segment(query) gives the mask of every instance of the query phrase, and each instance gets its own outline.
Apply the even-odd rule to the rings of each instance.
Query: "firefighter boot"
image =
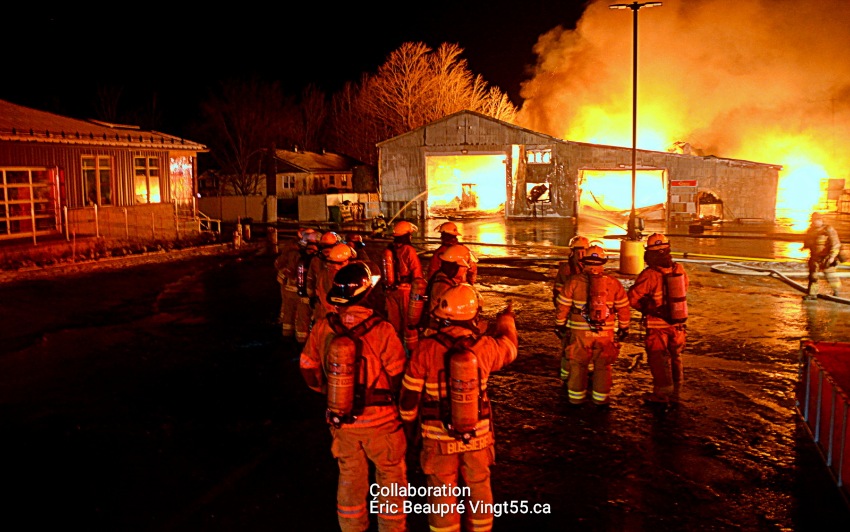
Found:
[[[809,280],[807,291],[807,295],[803,296],[803,301],[817,301],[818,285],[816,281]]]

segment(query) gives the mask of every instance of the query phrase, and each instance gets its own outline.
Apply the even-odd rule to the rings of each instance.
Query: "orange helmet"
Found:
[[[461,266],[468,268],[473,260],[472,256],[468,248],[460,243],[449,247],[441,253],[439,257],[442,261],[455,263]]]
[[[441,294],[435,303],[433,313],[435,317],[446,320],[455,321],[468,321],[477,317],[482,307],[480,296],[476,290],[470,284],[462,283],[455,286],[451,287]]]
[[[435,230],[436,232],[450,234],[450,235],[461,236],[455,223],[448,221],[450,222],[445,222],[436,227]]]
[[[322,247],[328,247],[333,246],[343,241],[337,233],[332,231],[329,231],[322,234],[318,244]]]
[[[393,236],[402,236],[407,234],[411,234],[418,231],[418,227],[410,222],[402,220],[395,223],[393,227]]]
[[[670,249],[670,244],[669,239],[663,234],[659,233],[654,233],[648,237],[646,242],[645,249],[648,250],[655,250]]]
[[[607,254],[601,246],[593,245],[586,250],[585,256],[580,259],[581,264],[592,266],[602,265],[607,262]]]
[[[356,255],[352,248],[346,244],[342,243],[339,243],[324,249],[322,252],[328,261],[334,263],[343,263],[355,257]]]
[[[589,241],[585,236],[575,235],[569,242],[569,247],[574,249],[576,248],[587,249],[590,245]]]

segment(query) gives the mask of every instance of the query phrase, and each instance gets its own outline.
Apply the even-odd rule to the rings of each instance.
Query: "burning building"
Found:
[[[527,129],[471,111],[461,111],[379,144],[379,182],[382,210],[394,214],[403,210],[406,218],[451,217],[453,213],[469,217],[471,210],[482,216],[499,215],[512,219],[540,217],[576,218],[583,207],[614,213],[626,213],[631,207],[632,149],[565,140]],[[675,151],[636,150],[635,206],[642,217],[659,217],[670,223],[690,223],[701,218],[775,220],[780,165],[692,154],[679,149]],[[474,204],[468,200],[470,189],[477,195]]]

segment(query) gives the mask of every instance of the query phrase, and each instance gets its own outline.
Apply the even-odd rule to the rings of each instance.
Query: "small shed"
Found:
[[[379,155],[378,180],[382,211],[392,215],[403,211],[403,216],[415,219],[499,215],[514,219],[541,217],[576,217],[581,206],[610,207],[618,203],[620,211],[630,209],[633,173],[632,149],[564,140],[530,130],[472,111],[461,111],[378,144]],[[635,150],[635,192],[652,192],[653,196],[635,201],[644,216],[656,215],[672,223],[687,223],[702,218],[775,220],[780,165],[682,153]]]

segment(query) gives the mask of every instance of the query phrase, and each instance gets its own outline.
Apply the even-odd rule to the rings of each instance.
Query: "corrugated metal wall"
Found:
[[[525,217],[530,215],[530,207],[526,200],[526,182],[539,182],[541,175],[530,175],[531,170],[525,159],[526,149],[552,148],[552,161],[545,176],[550,182],[552,203],[546,215],[569,217],[576,215],[579,174],[583,170],[628,171],[631,167],[632,149],[564,141],[470,112],[461,112],[379,144],[379,188],[384,212],[394,212],[411,200],[414,204],[407,209],[405,217],[425,218],[426,214],[426,159],[430,154],[505,153],[507,170],[506,183],[508,202],[505,211],[507,217]],[[745,161],[641,150],[636,150],[636,164],[641,169],[652,169],[666,172],[668,180],[693,180],[697,181],[694,194],[683,194],[678,203],[685,205],[696,201],[696,192],[709,192],[724,201],[724,218],[755,218],[775,220],[780,166]],[[684,212],[682,218],[693,217],[695,213]]]

